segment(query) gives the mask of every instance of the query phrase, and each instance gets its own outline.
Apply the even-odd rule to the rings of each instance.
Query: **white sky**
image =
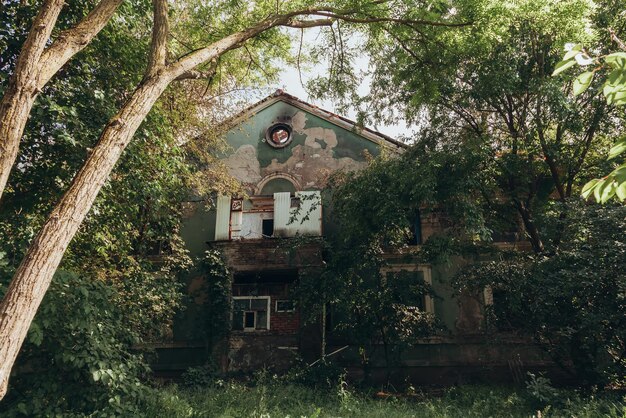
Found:
[[[313,68],[302,66],[302,83],[297,67],[286,68],[282,73],[278,82],[270,86],[270,92],[281,89],[290,94],[319,107],[334,113],[339,114],[352,120],[356,120],[356,109],[351,109],[348,114],[339,112],[333,102],[329,100],[312,100],[301,83],[305,84],[311,79],[321,73],[325,73],[327,66],[323,63]],[[395,125],[388,125],[380,124],[375,126],[369,125],[366,127],[376,130],[393,138],[397,138],[403,135],[408,136],[412,133],[413,129],[402,121]],[[318,30],[312,29],[306,31],[303,40],[303,45],[311,45],[315,43],[319,34]],[[355,62],[356,69],[365,71],[368,67],[369,59],[364,55]],[[369,93],[369,77],[364,77],[358,92],[363,95]],[[300,32],[294,30],[293,35],[300,37]]]

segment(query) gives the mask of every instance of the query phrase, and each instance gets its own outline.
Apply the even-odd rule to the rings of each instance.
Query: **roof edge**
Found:
[[[352,120],[316,106],[287,93],[283,89],[278,89],[274,93],[247,107],[241,111],[222,122],[221,125],[228,129],[233,126],[248,119],[276,102],[283,101],[292,105],[295,107],[319,117],[341,128],[357,133],[367,139],[380,145],[395,148],[408,148],[408,145],[389,136],[367,127],[361,126],[356,122]]]

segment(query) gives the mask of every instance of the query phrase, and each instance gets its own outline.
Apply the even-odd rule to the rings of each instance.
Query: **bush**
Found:
[[[324,388],[329,389],[335,386],[340,379],[345,375],[346,371],[327,359],[323,359],[310,366],[303,362],[291,368],[287,374],[282,379],[288,383],[293,383],[315,388]]]
[[[198,367],[191,367],[181,376],[184,387],[191,388],[197,388],[206,387],[214,383],[218,375],[217,367],[213,364],[209,363]]]
[[[0,405],[0,412],[7,415],[27,415],[31,416],[85,414],[131,415],[140,411],[151,391],[141,380],[150,372],[141,355],[130,349],[138,340],[138,335],[128,321],[115,289],[106,283],[66,271],[59,271],[55,276],[30,329],[17,361],[7,395]]]
[[[494,304],[487,310],[496,328],[515,329],[532,336],[539,345],[583,386],[622,384],[626,375],[626,242],[626,207],[603,207],[592,206],[572,210],[559,252],[520,257],[508,261],[486,263],[462,272],[457,279],[457,287],[480,291],[490,285],[494,293]]]

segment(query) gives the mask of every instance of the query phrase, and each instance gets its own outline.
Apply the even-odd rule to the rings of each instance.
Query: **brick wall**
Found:
[[[284,335],[287,334],[294,334],[298,333],[300,323],[299,312],[275,312],[275,299],[272,299],[272,311],[270,321],[270,329],[275,333]]]
[[[243,333],[253,335],[257,334],[286,335],[295,335],[299,333],[300,319],[299,311],[296,310],[292,312],[276,312],[276,300],[292,300],[289,295],[289,284],[285,283],[270,283],[261,285],[241,284],[233,284],[233,296],[270,296],[270,331],[232,331],[236,333]]]

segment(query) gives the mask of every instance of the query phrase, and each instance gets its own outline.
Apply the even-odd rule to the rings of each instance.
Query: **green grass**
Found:
[[[205,388],[183,389],[173,386],[160,389],[158,397],[146,412],[146,416],[157,417],[364,417],[529,417],[535,416],[550,417],[626,417],[626,403],[623,395],[613,394],[604,394],[583,396],[572,390],[558,390],[558,394],[551,392],[553,399],[540,401],[524,388],[472,386],[457,387],[438,392],[438,396],[426,393],[406,395],[377,400],[371,393],[355,391],[342,384],[333,390],[317,390],[301,386],[281,383],[260,384],[249,386],[233,382]]]

